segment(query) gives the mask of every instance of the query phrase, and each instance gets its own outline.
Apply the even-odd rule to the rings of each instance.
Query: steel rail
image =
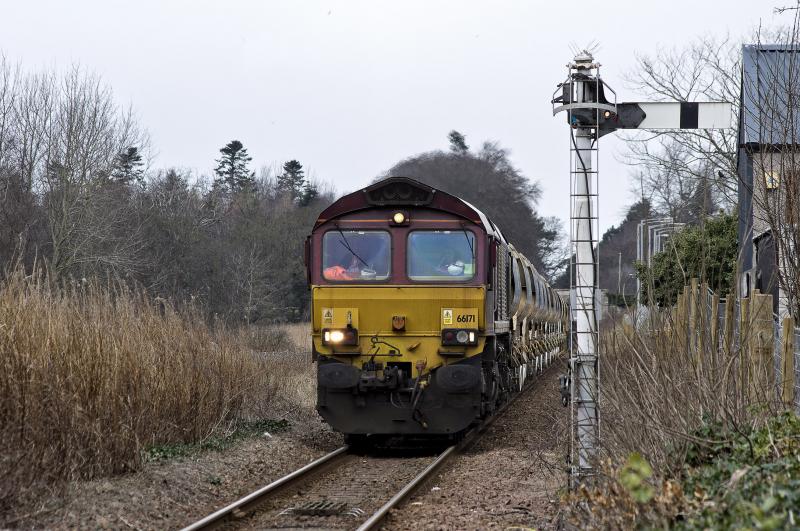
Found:
[[[538,379],[537,377],[513,396],[504,404],[488,420],[469,432],[462,441],[446,449],[427,467],[407,484],[367,520],[357,528],[357,531],[367,531],[379,528],[384,519],[393,508],[397,507],[407,498],[439,468],[442,464],[459,451],[466,449],[474,443],[483,432],[505,413],[516,400],[533,388]]]
[[[267,495],[289,484],[348,452],[348,446],[344,446],[327,454],[297,470],[255,491],[206,517],[182,529],[182,531],[195,531],[203,529],[210,529],[222,524],[233,516],[238,516],[238,513],[246,513],[248,509],[262,502]]]
[[[405,499],[408,496],[434,472],[458,449],[458,445],[454,445],[449,447],[443,452],[425,469],[407,484],[357,529],[357,531],[366,531],[376,529],[382,522],[390,510],[402,503]]]

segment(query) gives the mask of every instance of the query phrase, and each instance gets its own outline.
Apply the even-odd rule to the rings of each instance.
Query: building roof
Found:
[[[791,144],[800,144],[800,47],[793,45],[745,45],[743,49],[742,70],[742,104],[740,112],[740,142],[756,149],[760,146],[777,146]]]

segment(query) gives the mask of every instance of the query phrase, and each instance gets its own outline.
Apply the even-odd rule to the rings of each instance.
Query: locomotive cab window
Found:
[[[332,230],[325,233],[323,240],[323,276],[326,280],[337,281],[379,281],[388,279],[390,272],[390,234],[385,231]]]
[[[412,280],[431,281],[462,281],[472,279],[476,270],[475,254],[475,235],[471,231],[465,230],[429,230],[424,231],[413,231],[408,235],[407,258],[408,277]]]

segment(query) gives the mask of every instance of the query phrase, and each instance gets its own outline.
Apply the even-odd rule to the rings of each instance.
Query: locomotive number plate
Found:
[[[441,328],[478,328],[478,310],[475,308],[442,308]]]

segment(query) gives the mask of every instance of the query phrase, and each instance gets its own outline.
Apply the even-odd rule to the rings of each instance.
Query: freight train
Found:
[[[479,210],[460,198],[405,177],[390,177],[339,199],[320,214],[305,245],[305,257],[312,298],[312,357],[317,363],[317,409],[322,418],[354,444],[383,436],[456,438],[491,415],[525,385],[525,380],[565,349],[568,306],[522,254],[504,238],[499,228]]]

